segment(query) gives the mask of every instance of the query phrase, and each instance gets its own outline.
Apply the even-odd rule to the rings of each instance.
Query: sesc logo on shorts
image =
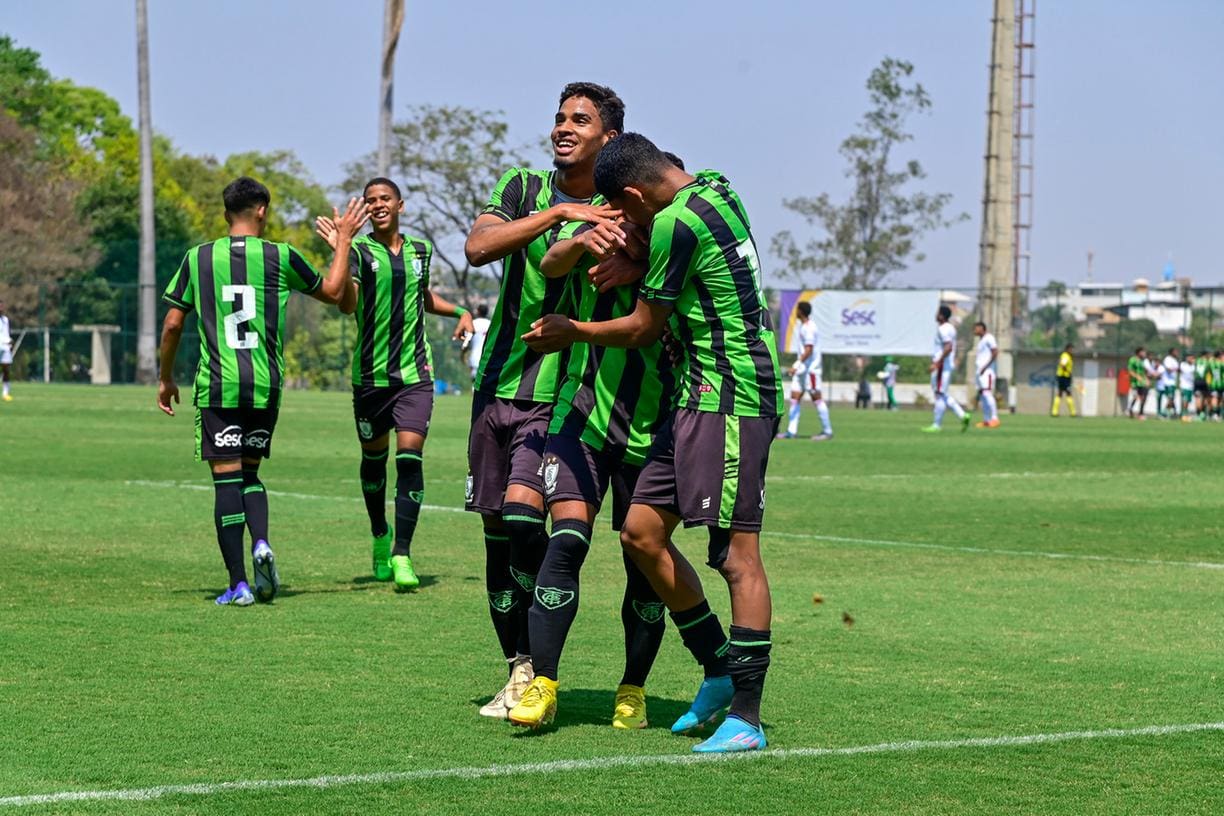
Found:
[[[359,437],[365,441],[370,441],[373,436],[373,432],[372,423],[366,419],[359,419],[357,422],[357,426]]]
[[[238,425],[230,425],[219,431],[214,434],[214,445],[219,448],[240,448],[242,445],[242,428]]]
[[[270,434],[268,430],[264,429],[256,429],[247,434],[244,439],[244,447],[260,450],[266,450],[270,444]]]
[[[556,490],[559,471],[559,462],[555,456],[551,455],[544,460],[542,471],[545,493],[546,496],[551,496]]]
[[[470,472],[466,477],[465,490],[465,502],[469,504],[474,500],[474,477]]]

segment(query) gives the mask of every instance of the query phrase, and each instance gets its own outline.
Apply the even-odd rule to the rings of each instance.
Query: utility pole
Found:
[[[389,176],[390,168],[390,148],[392,120],[393,77],[395,57],[400,31],[404,20],[404,0],[385,0],[384,19],[384,31],[381,67],[379,133],[377,159],[377,171],[380,176]]]
[[[155,382],[157,377],[156,342],[156,291],[153,170],[147,19],[147,0],[136,0],[138,67],[140,164],[140,237],[138,283],[138,306],[137,381],[145,384]]]

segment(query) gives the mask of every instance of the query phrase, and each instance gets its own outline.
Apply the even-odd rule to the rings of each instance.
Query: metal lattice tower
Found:
[[[1015,0],[1015,93],[1013,139],[1014,181],[1014,283],[1028,291],[1030,284],[1031,258],[1031,231],[1033,219],[1034,121],[1034,33],[1036,0]]]

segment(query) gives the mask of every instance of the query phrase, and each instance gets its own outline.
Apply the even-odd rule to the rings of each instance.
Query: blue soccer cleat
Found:
[[[768,745],[762,727],[754,726],[735,716],[728,716],[713,735],[705,741],[693,746],[692,751],[698,753],[725,753],[763,750]]]
[[[275,558],[272,550],[266,541],[261,540],[256,543],[252,553],[256,587],[255,594],[261,602],[271,602],[279,590],[279,578],[275,563]]]
[[[229,589],[224,593],[216,598],[215,604],[220,605],[250,606],[256,601],[246,581],[240,581],[236,587]]]
[[[730,676],[723,676],[704,679],[689,710],[672,725],[671,730],[673,734],[686,734],[710,723],[729,707],[734,691]]]

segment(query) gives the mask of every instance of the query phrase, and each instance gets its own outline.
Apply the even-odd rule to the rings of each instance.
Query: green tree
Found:
[[[914,137],[905,128],[911,114],[927,112],[933,103],[921,84],[909,81],[914,67],[908,62],[887,57],[871,73],[866,84],[871,106],[858,125],[858,130],[842,142],[839,151],[848,164],[845,174],[853,183],[853,192],[844,203],[835,202],[829,193],[783,200],[784,205],[824,233],[801,243],[789,230],[777,234],[771,242],[771,252],[785,264],[782,275],[801,281],[815,274],[822,285],[847,289],[873,289],[887,282],[890,275],[924,259],[916,244],[923,234],[968,219],[967,214],[944,217],[952,195],[944,193],[909,192],[906,186],[927,177],[919,162],[912,159],[894,168],[895,151]]]
[[[391,149],[392,174],[401,185],[406,207],[402,220],[405,230],[434,243],[434,269],[445,273],[466,305],[471,306],[474,268],[467,261],[461,248],[472,222],[488,200],[489,193],[507,168],[529,164],[525,157],[528,146],[511,146],[503,113],[462,107],[421,105],[409,108],[409,118],[394,125]],[[358,195],[367,180],[376,175],[376,161],[372,153],[350,164],[344,190]],[[500,268],[492,268],[492,275],[500,276]]]
[[[1100,338],[1095,341],[1094,348],[1104,351],[1117,350],[1128,354],[1141,345],[1146,346],[1150,349],[1160,345],[1159,339],[1160,335],[1154,322],[1150,319],[1124,320],[1105,327]]]

